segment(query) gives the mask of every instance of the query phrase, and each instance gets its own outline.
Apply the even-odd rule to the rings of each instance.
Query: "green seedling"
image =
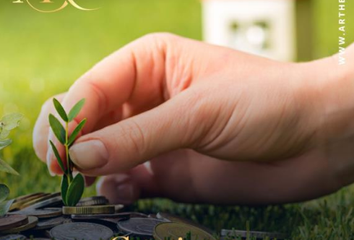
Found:
[[[19,123],[23,116],[22,114],[14,113],[6,115],[0,120],[0,150],[2,150],[8,146],[12,143],[12,140],[8,138],[9,135],[11,131],[17,127],[18,127]],[[9,188],[4,184],[0,184],[0,217],[4,216],[9,210],[9,209],[13,202],[13,200],[6,201],[7,197],[9,196],[10,192]],[[5,172],[10,174],[19,175],[9,164],[0,158],[0,170],[1,172]]]
[[[83,99],[76,104],[67,114],[63,107],[57,99],[53,99],[54,106],[58,114],[63,121],[65,125],[64,127],[59,120],[55,116],[51,114],[49,116],[49,122],[52,130],[54,134],[60,143],[64,146],[65,152],[65,163],[63,160],[59,153],[59,152],[54,143],[50,140],[50,144],[53,150],[55,156],[60,167],[64,174],[63,173],[61,184],[61,192],[62,198],[64,205],[69,206],[75,206],[80,200],[83,194],[84,190],[84,177],[80,173],[73,177],[73,173],[74,165],[70,157],[69,150],[70,148],[85,125],[87,119],[83,119],[69,136],[69,125],[79,113],[84,105],[86,99]]]

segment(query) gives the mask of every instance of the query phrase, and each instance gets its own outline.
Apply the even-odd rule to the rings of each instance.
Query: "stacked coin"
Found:
[[[22,239],[33,235],[36,239],[50,238],[63,239],[85,238],[90,239],[89,236],[95,239],[108,239],[113,236],[113,230],[106,225],[116,226],[117,222],[122,219],[126,219],[130,217],[130,213],[116,213],[123,207],[120,205],[108,205],[108,200],[102,196],[98,196],[82,199],[76,207],[69,207],[63,206],[62,199],[59,193],[50,194],[46,193],[35,193],[15,199],[9,213],[4,217],[0,218],[0,232],[1,240]],[[102,224],[92,222],[98,221]],[[82,219],[74,219],[80,217]],[[118,232],[117,228],[114,232]]]
[[[153,238],[157,240],[172,239],[178,240],[179,238],[195,240],[196,239],[215,240],[213,232],[209,229],[190,220],[166,213],[155,213],[147,214],[136,212],[124,212],[123,205],[109,205],[109,201],[104,196],[98,196],[82,199],[76,207],[64,207],[59,193],[50,194],[46,193],[36,193],[20,197],[14,200],[9,213],[5,216],[0,218],[0,240],[24,240],[32,236],[38,240],[46,240],[50,239],[63,240],[73,240],[77,239],[94,240],[100,239],[105,240],[111,239],[114,236],[123,236],[144,239],[151,239]],[[220,233],[222,237],[229,237],[233,232],[241,239],[251,236],[255,239],[262,237],[268,237],[272,238],[283,239],[284,235],[276,233],[251,232],[228,230],[224,230]]]
[[[0,231],[1,233],[9,230],[15,228],[25,225],[29,223],[29,220],[27,216],[25,215],[7,215],[5,216],[0,218]]]

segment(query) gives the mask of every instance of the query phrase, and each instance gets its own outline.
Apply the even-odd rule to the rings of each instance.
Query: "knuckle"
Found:
[[[210,108],[208,107],[207,100],[206,96],[208,96],[208,92],[194,91],[186,98],[185,105],[189,106],[189,108],[190,114],[193,120],[197,123],[204,120],[205,121],[209,116],[210,118]]]
[[[146,151],[146,144],[145,135],[141,127],[137,122],[132,119],[128,120],[130,121],[127,121],[123,124],[119,125],[119,127],[118,131],[120,140],[119,139],[119,144],[124,147],[127,151],[128,152],[132,151],[139,156],[144,156],[144,155]]]
[[[186,126],[186,133],[182,142],[193,146],[198,144],[211,123],[213,118],[215,117],[213,111],[212,107],[210,105],[207,97],[205,97],[209,95],[203,91],[191,91],[184,99],[183,103],[180,107],[180,112],[184,112],[187,115],[188,123],[184,125]]]
[[[160,32],[156,33],[150,33],[143,36],[140,40],[143,42],[152,43],[150,42],[157,43],[161,43],[159,42],[167,43],[176,41],[178,38],[178,36],[170,33],[164,32]]]

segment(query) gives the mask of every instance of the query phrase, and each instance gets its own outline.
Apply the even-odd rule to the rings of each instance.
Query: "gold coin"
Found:
[[[63,214],[66,215],[71,215],[73,214],[78,215],[97,214],[114,214],[115,212],[115,206],[109,205],[106,205],[102,206],[95,206],[77,207],[63,207]]]
[[[216,240],[212,235],[201,229],[194,226],[189,225],[181,223],[160,223],[155,227],[153,236],[157,240],[164,240],[166,239],[177,240],[180,238],[185,239],[185,238],[193,240]]]
[[[32,193],[34,194],[30,194],[22,196],[21,196],[15,199],[14,202],[22,201],[30,198],[41,196],[46,195],[46,193]]]
[[[11,204],[10,211],[12,211],[17,209],[21,209],[22,206],[27,203],[46,196],[48,196],[51,194],[36,194],[32,196],[30,195],[29,195],[25,197],[21,197],[16,199],[12,205]]]
[[[38,223],[38,219],[37,217],[29,216],[28,219],[28,223],[18,227],[9,229],[1,232],[5,234],[10,234],[17,233],[29,230],[35,227],[36,227],[37,223]]]
[[[26,202],[22,204],[19,208],[19,209],[23,209],[28,207],[36,203],[41,202],[43,201],[54,197],[54,194],[47,194],[49,195],[45,195],[38,198],[36,198],[32,200]]]

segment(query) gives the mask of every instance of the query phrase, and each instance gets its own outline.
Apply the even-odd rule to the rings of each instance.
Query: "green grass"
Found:
[[[6,182],[12,189],[12,197],[36,191],[59,191],[60,179],[50,177],[44,164],[37,160],[32,149],[32,128],[43,102],[52,95],[66,91],[75,80],[99,60],[129,42],[147,33],[154,32],[170,32],[196,39],[201,39],[201,8],[199,0],[105,0],[101,1],[91,0],[77,0],[89,7],[101,6],[100,11],[84,12],[69,8],[55,14],[43,14],[33,11],[25,4],[15,5],[8,1],[0,1],[0,114],[11,111],[18,111],[26,115],[20,127],[12,136],[14,143],[11,148],[8,148],[1,154],[21,173],[20,177],[0,174],[1,182]],[[252,230],[276,231],[289,233],[294,240],[325,239],[354,239],[353,189],[346,188],[337,193],[325,198],[304,203],[253,208],[239,206],[225,207],[220,206],[176,204],[167,200],[139,201],[134,207],[140,210],[149,212],[168,211],[196,220],[215,230],[226,228],[245,229],[248,224]],[[320,57],[335,53],[337,49],[337,0],[314,0],[312,7],[313,33],[314,37],[308,41],[313,56]],[[348,17],[348,41],[354,41],[354,32],[350,31],[354,25],[354,16],[348,13],[354,11],[354,1],[347,1]],[[95,194],[92,187],[86,191],[86,195]]]

